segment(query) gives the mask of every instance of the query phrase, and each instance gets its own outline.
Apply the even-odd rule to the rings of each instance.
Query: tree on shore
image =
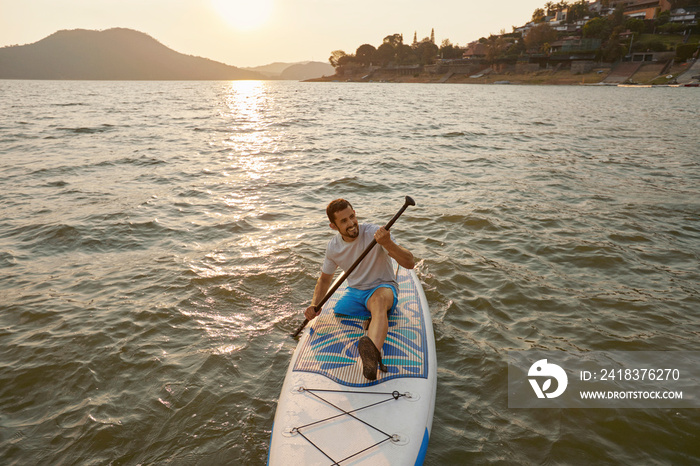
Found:
[[[646,25],[643,19],[637,18],[627,18],[624,24],[624,27],[632,32],[639,34],[644,32]]]
[[[615,9],[612,15],[610,16],[612,27],[615,28],[619,26],[622,26],[626,18],[624,14],[625,6],[624,4],[619,4]]]
[[[416,59],[416,55],[414,50],[409,45],[401,43],[396,48],[396,63],[402,65],[415,63]]]
[[[383,43],[386,43],[390,45],[394,48],[397,48],[398,46],[403,44],[403,35],[401,34],[393,34],[387,36],[383,39]]]
[[[439,53],[439,49],[437,45],[431,40],[424,40],[416,46],[414,50],[420,64],[424,65],[432,63]]]
[[[355,55],[355,59],[360,63],[365,66],[370,66],[376,59],[377,49],[370,44],[364,44],[357,48]]]
[[[544,23],[545,24],[540,24],[531,29],[524,39],[525,45],[528,50],[535,50],[546,53],[548,51],[544,49],[545,44],[550,44],[558,39],[558,35],[557,31],[550,27],[548,24]]]
[[[412,46],[403,43],[403,36],[399,34],[392,34],[385,37],[381,45],[377,48],[369,44],[362,44],[356,51],[354,55],[349,55],[341,50],[333,51],[328,61],[336,68],[342,67],[346,68],[359,67],[366,67],[373,64],[386,66],[392,63],[399,65],[419,64],[424,65],[433,63],[440,53],[440,49],[434,42],[434,29],[430,36],[418,42],[414,33],[414,41]],[[452,58],[461,57],[461,49],[453,46],[448,41],[443,50]]]
[[[612,33],[607,43],[604,47],[602,51],[602,57],[605,61],[612,62],[616,61],[623,57],[627,51],[625,46],[621,42],[620,34],[623,30],[623,26],[619,26],[614,28]]]
[[[486,48],[486,58],[488,62],[493,64],[496,60],[507,48],[508,44],[501,34],[498,36],[494,35],[490,35],[488,39],[487,38],[485,42]]]
[[[581,0],[573,4],[568,7],[567,20],[566,18],[567,23],[573,23],[583,19],[590,14],[588,2],[585,0]]]
[[[335,68],[342,65],[341,61],[346,61],[347,54],[344,51],[340,50],[336,50],[332,52],[330,58],[329,56],[329,61],[331,65]]]
[[[692,6],[700,6],[700,0],[669,0],[671,5],[671,9],[682,8]]]
[[[457,59],[462,58],[463,54],[463,50],[459,47],[452,44],[449,39],[444,39],[439,49],[439,56],[443,59]]]
[[[603,40],[609,38],[613,28],[610,20],[606,17],[597,17],[590,20],[583,26],[582,31],[583,37],[588,38],[595,38]]]
[[[536,23],[536,24],[545,22],[545,16],[546,18],[545,10],[541,8],[537,8],[533,13],[531,18],[532,22]]]
[[[396,53],[395,49],[390,43],[384,42],[377,49],[376,56],[379,63],[383,66],[385,66],[391,62],[394,61]]]

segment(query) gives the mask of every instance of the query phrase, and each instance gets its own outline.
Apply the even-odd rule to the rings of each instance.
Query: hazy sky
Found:
[[[528,21],[534,10],[546,4],[544,0],[299,0],[0,0],[0,46],[33,43],[61,29],[106,29],[114,27],[126,27],[147,33],[165,45],[179,52],[209,58],[236,66],[259,66],[277,61],[288,62],[313,60],[326,62],[332,51],[340,49],[352,54],[363,43],[379,46],[385,36],[402,32],[405,42],[410,43],[416,31],[419,40],[430,35],[433,27],[438,45],[446,38],[460,46],[503,29],[509,32]]]

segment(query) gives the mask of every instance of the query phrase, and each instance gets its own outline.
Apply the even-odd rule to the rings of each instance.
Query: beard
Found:
[[[355,224],[349,227],[345,230],[344,236],[345,236],[349,238],[357,238],[359,235],[359,227],[358,223],[355,223]]]

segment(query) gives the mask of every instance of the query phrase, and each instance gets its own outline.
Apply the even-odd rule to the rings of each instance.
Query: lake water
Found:
[[[384,224],[410,195],[417,201],[392,228],[398,242],[414,252],[433,318],[439,363],[436,411],[426,464],[691,464],[700,462],[700,409],[508,409],[507,351],[537,348],[562,351],[625,350],[683,351],[700,350],[700,95],[696,89],[260,82],[72,82],[0,81],[0,456],[3,464],[264,464],[277,399],[295,343],[290,337],[310,300],[330,231],[324,210],[328,201],[341,196],[351,200],[361,220]]]

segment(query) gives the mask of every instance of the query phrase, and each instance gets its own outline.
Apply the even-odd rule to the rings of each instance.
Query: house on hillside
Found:
[[[671,3],[667,0],[609,0],[606,7],[601,0],[589,3],[589,12],[603,16],[611,15],[619,5],[624,6],[624,14],[629,17],[633,17],[647,20],[656,18],[660,12],[671,10]]]
[[[463,54],[463,58],[475,60],[476,59],[482,59],[486,57],[487,53],[487,47],[483,44],[479,42],[471,42],[467,47]]]
[[[621,5],[625,7],[629,4],[635,2],[635,0],[610,0],[608,3],[608,12],[605,14],[610,14],[620,5]]]
[[[536,23],[531,21],[532,22],[529,22],[523,26],[516,28],[513,29],[513,32],[517,34],[521,34],[522,38],[526,37],[530,30],[536,26]]]
[[[646,20],[655,19],[661,11],[669,11],[671,8],[671,3],[667,0],[634,0],[628,2],[625,8],[624,15],[628,17]]]
[[[588,53],[595,53],[601,46],[601,39],[584,38],[577,36],[572,36],[556,41],[551,44],[551,53],[569,53],[573,54]]]
[[[700,6],[688,6],[690,7],[679,8],[671,11],[670,16],[669,22],[680,24],[689,25],[695,24],[700,17]]]
[[[597,14],[602,15],[608,12],[606,10],[604,13],[604,9],[603,2],[599,0],[593,2],[589,2],[588,7],[589,11],[594,14]]]
[[[642,62],[665,63],[671,64],[675,55],[675,52],[636,52],[626,56],[622,61]]]

